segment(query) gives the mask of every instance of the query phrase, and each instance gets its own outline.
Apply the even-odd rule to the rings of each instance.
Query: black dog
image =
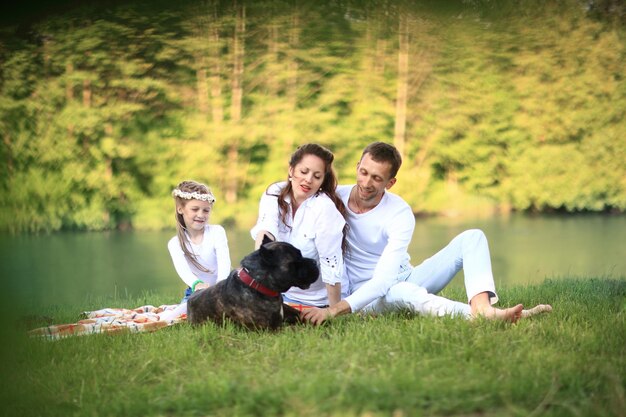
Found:
[[[188,300],[188,322],[198,324],[208,320],[221,324],[226,319],[250,329],[277,329],[285,323],[291,324],[299,322],[299,314],[297,310],[283,303],[281,294],[293,286],[306,289],[319,277],[319,268],[314,260],[302,257],[300,250],[285,242],[271,242],[262,245],[259,249],[246,256],[241,262],[241,268],[231,271],[228,278],[211,287],[193,293]]]

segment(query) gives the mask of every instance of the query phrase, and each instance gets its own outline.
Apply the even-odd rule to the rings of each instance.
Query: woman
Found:
[[[288,181],[270,184],[260,201],[258,222],[250,232],[255,241],[255,248],[261,247],[264,237],[274,240],[289,242],[300,250],[303,256],[317,260],[320,267],[320,277],[308,290],[293,287],[283,295],[286,303],[304,306],[331,306],[340,301],[342,290],[343,266],[343,249],[345,245],[345,207],[335,192],[337,179],[332,167],[334,156],[329,150],[317,144],[306,144],[301,146],[292,154],[289,164]],[[345,284],[343,288],[347,291]]]

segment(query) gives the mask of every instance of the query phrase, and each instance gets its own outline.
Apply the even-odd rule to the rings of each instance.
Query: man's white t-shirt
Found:
[[[348,208],[348,201],[353,185],[343,185],[337,187],[337,191],[347,208],[349,229],[347,235],[348,249],[344,259],[346,275],[349,282],[349,295],[345,298],[353,312],[359,311],[373,301],[385,295],[391,286],[395,284],[400,273],[411,267],[407,250],[412,237],[415,225],[415,217],[409,205],[401,197],[386,191],[379,204],[371,210],[361,214],[355,213]]]

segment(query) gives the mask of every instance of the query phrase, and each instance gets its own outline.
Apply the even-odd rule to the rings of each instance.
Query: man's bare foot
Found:
[[[515,306],[505,309],[501,309],[490,306],[477,306],[476,308],[472,307],[472,316],[476,318],[479,317],[483,317],[489,319],[500,320],[515,323],[522,317],[523,307],[522,303]]]
[[[522,310],[522,314],[521,317],[524,318],[530,317],[535,315],[544,313],[548,313],[552,311],[552,309],[551,305],[544,304],[540,304],[530,309],[526,309]]]

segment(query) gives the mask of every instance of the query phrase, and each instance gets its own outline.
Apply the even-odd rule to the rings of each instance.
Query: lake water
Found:
[[[142,295],[147,289],[172,294],[172,302],[176,302],[185,286],[175,273],[166,246],[174,231],[149,232],[62,233],[38,236],[28,235],[16,236],[0,235],[0,269],[4,290],[16,300],[25,299],[44,305],[67,304],[79,305],[89,299],[119,295]],[[626,216],[602,216],[598,215],[533,217],[516,215],[475,221],[432,218],[418,219],[410,252],[414,264],[434,253],[460,232],[469,228],[481,228],[489,239],[497,287],[537,283],[547,279],[565,279],[575,277],[619,278],[626,279]],[[233,266],[253,248],[253,242],[246,230],[227,229]]]

